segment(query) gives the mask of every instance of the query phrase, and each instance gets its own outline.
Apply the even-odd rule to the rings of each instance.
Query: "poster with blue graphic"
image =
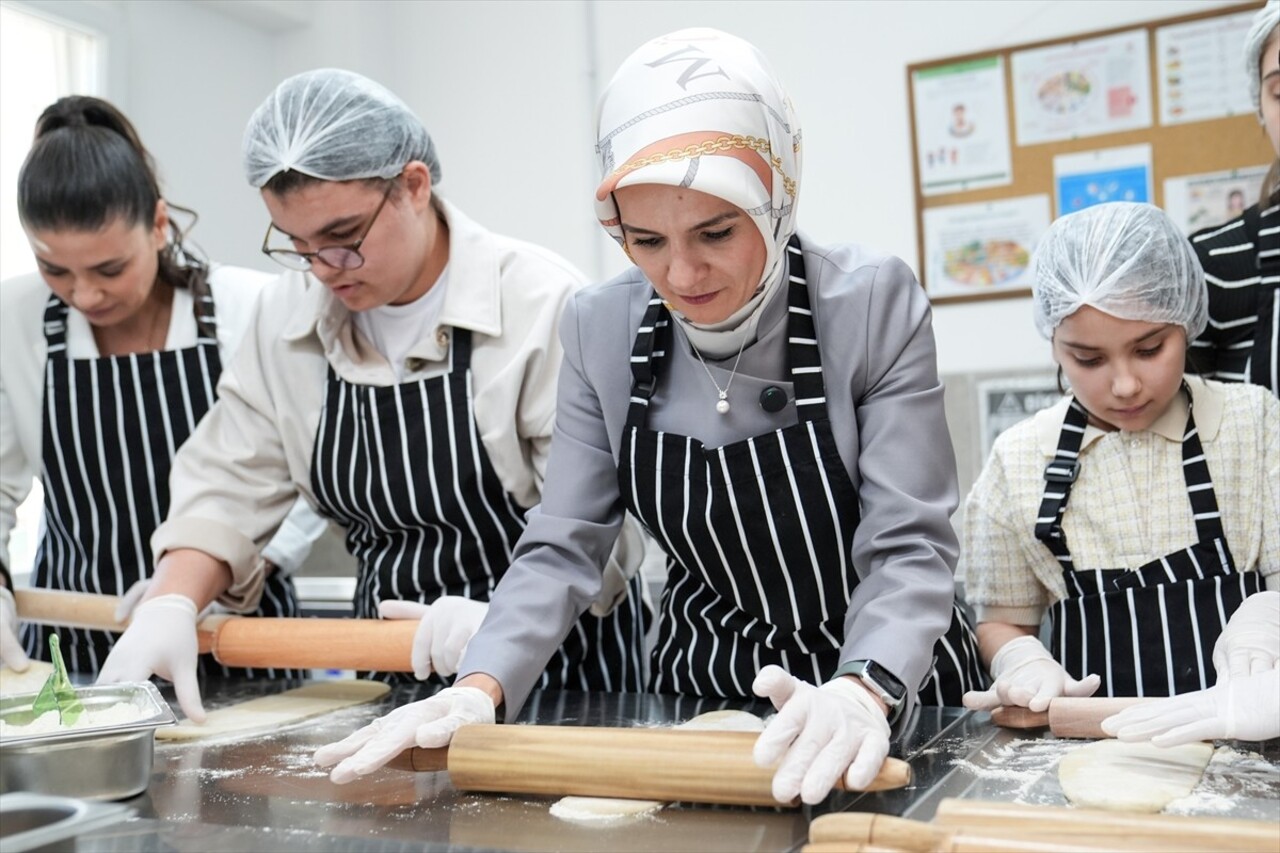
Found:
[[[1054,162],[1056,201],[1056,217],[1098,204],[1115,201],[1151,202],[1153,198],[1152,185],[1152,157],[1150,144],[1144,144],[1110,149],[1103,149],[1056,156]]]

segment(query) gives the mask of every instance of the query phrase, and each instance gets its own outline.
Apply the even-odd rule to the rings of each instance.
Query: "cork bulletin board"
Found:
[[[1058,215],[1101,201],[1125,199],[1148,201],[1164,208],[1187,232],[1232,218],[1227,206],[1251,205],[1273,153],[1250,103],[1241,58],[1244,28],[1261,3],[1234,4],[1205,12],[908,65],[907,73],[920,279],[934,303],[1026,296],[1030,292],[1026,264],[1038,236]]]

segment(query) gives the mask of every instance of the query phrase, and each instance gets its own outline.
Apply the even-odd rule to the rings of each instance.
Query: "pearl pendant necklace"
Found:
[[[748,334],[744,333],[739,350],[734,362],[730,377],[724,388],[720,387],[700,351],[690,342],[690,346],[697,356],[718,394],[715,410],[721,415],[727,415],[731,409],[731,405],[728,400],[728,392],[735,377]]]

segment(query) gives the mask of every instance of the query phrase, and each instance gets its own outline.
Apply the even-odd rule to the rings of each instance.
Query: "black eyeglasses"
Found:
[[[362,235],[352,243],[344,245],[323,247],[313,252],[301,252],[293,249],[269,248],[268,243],[275,224],[270,223],[264,238],[261,251],[278,263],[288,268],[300,271],[310,270],[314,259],[318,259],[327,266],[337,269],[348,270],[357,269],[364,265],[365,260],[359,249],[367,237],[385,204],[395,183],[393,178],[388,184],[381,201],[371,217]]]

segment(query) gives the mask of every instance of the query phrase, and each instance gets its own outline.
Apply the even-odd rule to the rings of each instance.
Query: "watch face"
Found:
[[[887,669],[874,661],[866,661],[865,671],[866,675],[899,700],[906,696],[906,686]]]
[[[900,702],[906,697],[906,686],[893,674],[875,661],[855,661],[859,664],[854,673],[874,682],[882,689],[893,697],[893,701]]]

